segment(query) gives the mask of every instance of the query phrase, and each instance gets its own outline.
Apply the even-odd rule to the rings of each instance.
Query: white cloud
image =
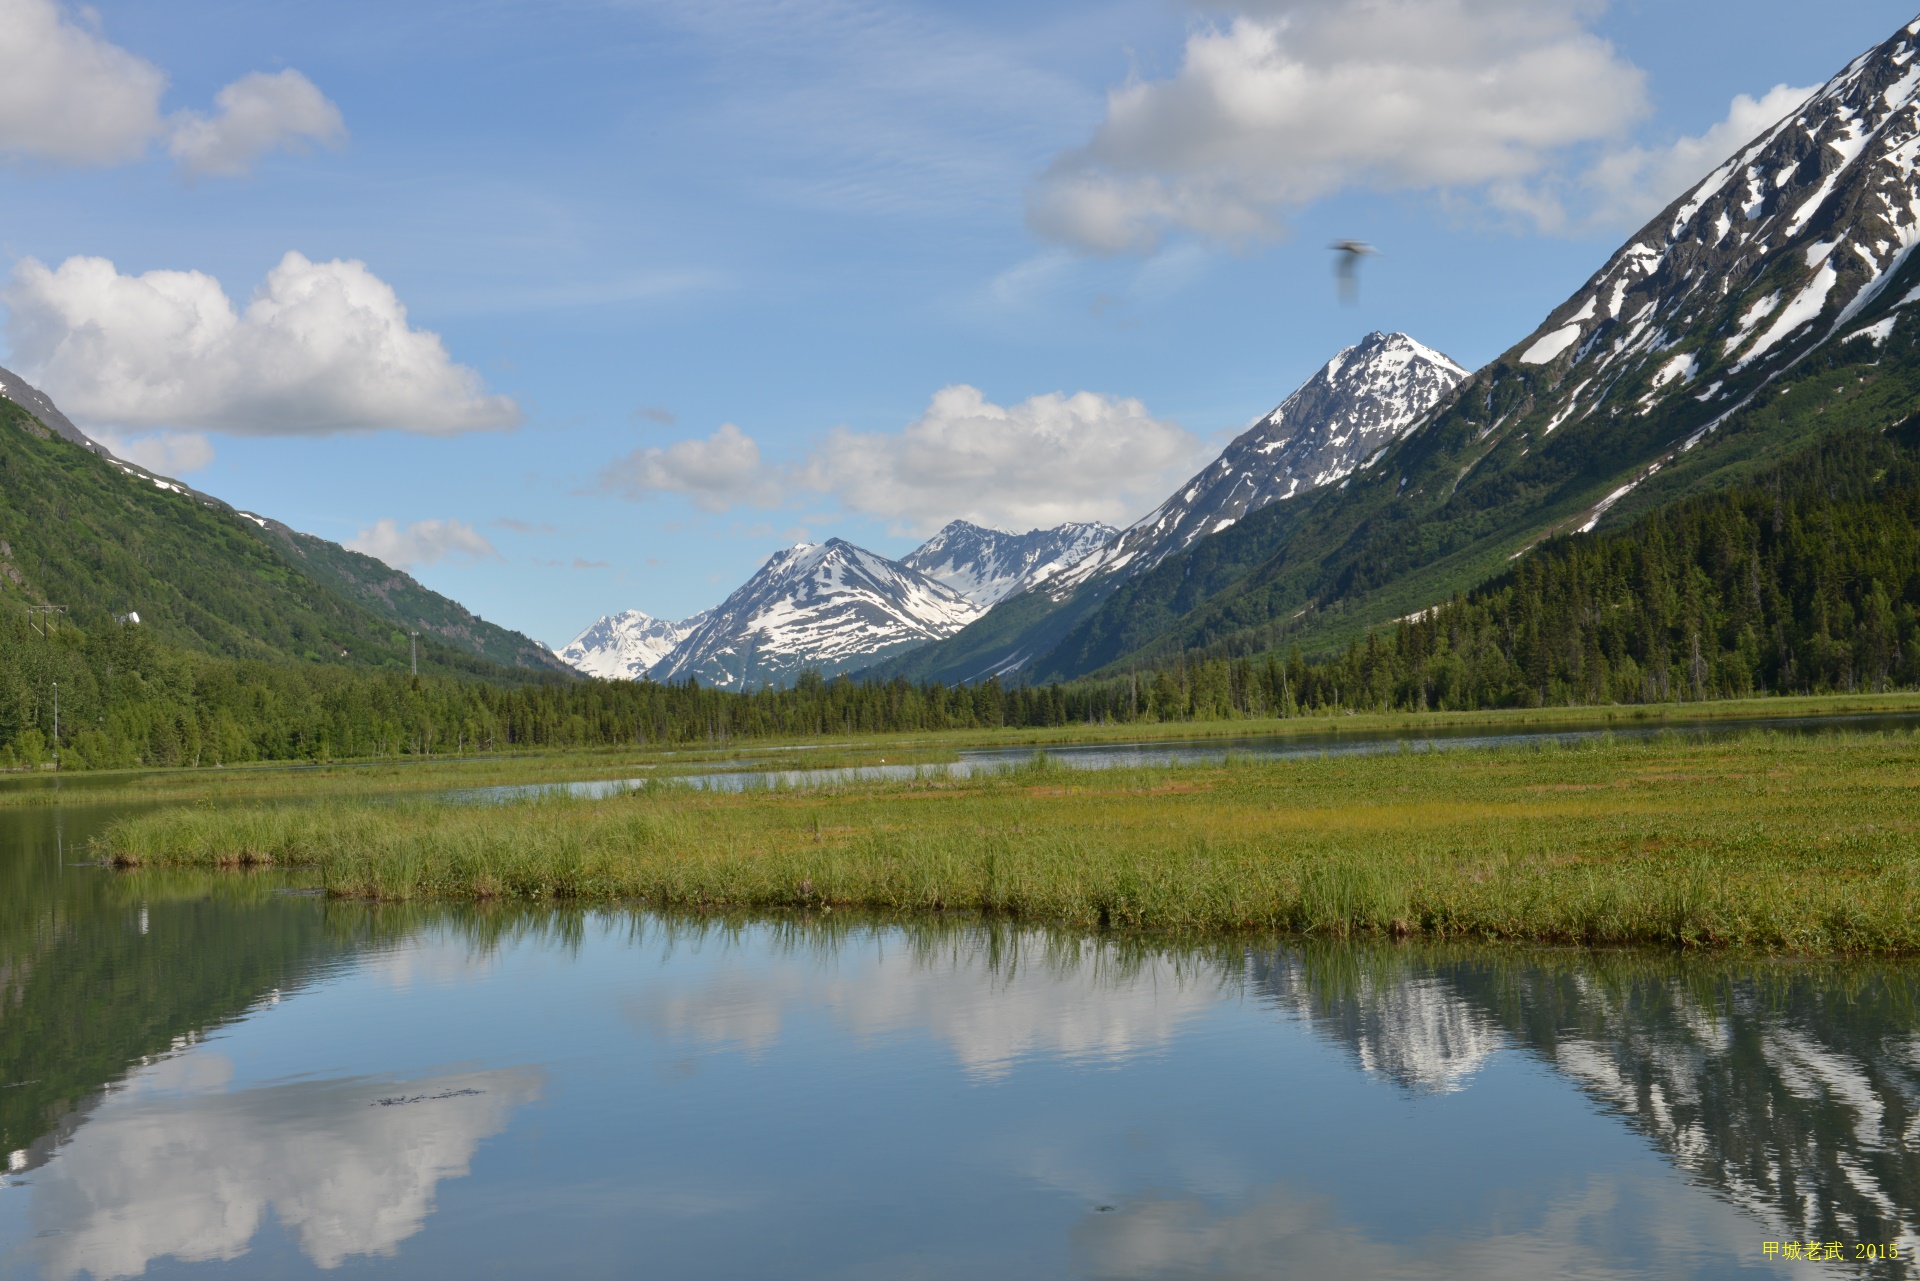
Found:
[[[1040,233],[1102,254],[1151,249],[1168,231],[1183,230],[1220,242],[1247,242],[1275,234],[1282,211],[1345,189],[1460,189],[1520,181],[1543,170],[1563,147],[1615,138],[1647,111],[1644,75],[1586,27],[1602,6],[1593,0],[1271,0],[1190,32],[1179,72],[1167,80],[1132,80],[1110,92],[1105,119],[1086,146],[1059,156],[1029,194],[1029,221]]]
[[[409,327],[406,309],[392,288],[356,260],[316,263],[290,251],[241,311],[212,276],[193,271],[152,271],[122,276],[108,259],[75,256],[53,270],[32,257],[20,260],[2,297],[9,309],[6,333],[19,368],[82,423],[124,430],[157,427],[219,431],[244,435],[298,435],[387,428],[437,435],[509,427],[521,421],[520,407],[510,398],[487,393],[478,372],[452,361],[437,334]]]
[[[75,164],[111,164],[140,158],[160,129],[159,101],[168,81],[160,69],[71,20],[55,0],[0,0],[0,114],[0,153]]]
[[[204,434],[163,432],[139,436],[128,436],[103,432],[97,434],[97,440],[117,456],[163,476],[178,477],[204,468],[213,461],[215,454],[212,444]]]
[[[345,138],[345,127],[340,111],[310,80],[296,70],[288,69],[273,74],[254,72],[223,88],[214,98],[218,113],[211,117],[185,111],[175,118],[167,148],[186,173],[234,176],[246,174],[256,160],[276,149],[295,149],[309,142],[336,144]]]
[[[489,541],[468,523],[456,520],[422,520],[402,528],[393,519],[383,518],[342,545],[375,558],[395,568],[404,570],[449,559],[462,563],[472,563],[499,558],[499,554]]]
[[[1673,201],[1734,152],[1802,105],[1817,90],[1778,85],[1758,99],[1741,93],[1733,98],[1727,117],[1696,137],[1683,137],[1664,149],[1622,148],[1603,157],[1582,179],[1597,199],[1590,206],[1590,221],[1599,225],[1639,225]]]
[[[233,1092],[174,1092],[162,1084],[113,1092],[35,1178],[33,1247],[44,1276],[138,1277],[156,1260],[169,1257],[188,1263],[235,1260],[247,1254],[270,1213],[315,1267],[329,1271],[358,1256],[389,1257],[424,1226],[442,1181],[465,1177],[481,1141],[505,1129],[514,1110],[538,1098],[542,1081],[528,1070],[498,1070],[393,1082],[360,1080],[301,1082]]]
[[[1075,520],[1099,519],[1123,524],[1160,499],[1201,461],[1199,438],[1177,424],[1152,417],[1140,400],[1089,393],[1039,395],[1006,408],[992,403],[972,386],[956,385],[937,392],[923,415],[898,433],[858,433],[844,427],[834,429],[794,478],[804,487],[834,495],[850,510],[885,517],[906,531],[929,533],[956,517],[1017,531]]]
[[[776,506],[781,500],[780,490],[755,441],[732,423],[724,424],[706,440],[684,440],[665,447],[642,447],[608,465],[601,473],[601,488],[636,500],[664,492],[688,495],[704,510],[721,511],[737,505]]]
[[[59,0],[0,0],[0,155],[78,165],[104,165],[137,161],[163,136],[172,155],[187,173],[237,175],[270,150],[306,141],[335,142],[345,135],[340,113],[305,76],[294,70],[249,74],[218,92],[215,117],[184,111],[167,120],[160,109],[168,78],[160,68],[105,39],[91,10],[81,9],[88,22],[76,22]]]
[[[792,1020],[824,1010],[863,1044],[882,1043],[913,1032],[943,1043],[966,1074],[981,1081],[1005,1078],[1023,1061],[1042,1060],[1118,1064],[1173,1042],[1184,1025],[1218,1004],[1228,987],[1206,971],[1190,971],[1162,955],[1131,969],[1109,947],[1091,942],[1058,946],[1058,939],[1039,932],[1010,932],[993,939],[978,931],[918,957],[912,948],[893,949],[874,936],[779,959],[770,965],[728,961],[686,983],[653,983],[626,1001],[626,1012],[637,1024],[672,1038],[761,1057],[779,1044]],[[1021,957],[1044,957],[1042,964],[1018,965]]]

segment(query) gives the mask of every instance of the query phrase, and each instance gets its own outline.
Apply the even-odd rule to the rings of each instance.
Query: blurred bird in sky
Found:
[[[1368,243],[1352,240],[1339,240],[1328,247],[1336,254],[1335,268],[1341,301],[1346,305],[1356,305],[1358,298],[1358,273],[1361,260],[1369,256],[1380,256],[1380,252]]]

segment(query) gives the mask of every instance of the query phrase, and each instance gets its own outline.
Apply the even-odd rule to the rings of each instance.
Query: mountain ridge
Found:
[[[1536,328],[1447,394],[1423,423],[1333,487],[1264,508],[1113,589],[1099,602],[1067,601],[1081,613],[1062,640],[1021,663],[1022,679],[1053,680],[1154,666],[1190,652],[1245,652],[1297,644],[1321,654],[1486,581],[1527,548],[1553,536],[1597,529],[1698,492],[1736,483],[1842,423],[1896,424],[1920,401],[1920,357],[1908,322],[1920,297],[1920,177],[1920,65],[1916,65],[1917,21],[1853,60],[1808,100],[1713,168],[1631,238]],[[938,650],[886,669],[925,675]],[[1017,650],[1020,635],[1001,637],[1000,653]],[[991,614],[970,630],[983,634],[999,624]],[[975,642],[964,632],[940,651]]]
[[[1010,595],[986,616],[945,642],[877,666],[872,674],[965,683],[995,677],[1034,676],[1053,654],[1142,575],[1153,575],[1166,561],[1205,546],[1268,508],[1303,501],[1350,476],[1361,465],[1421,424],[1468,375],[1455,361],[1404,334],[1375,332],[1340,351],[1274,408],[1235,438],[1214,460],[1156,508],[1070,568],[1027,586],[1035,600]]]
[[[393,629],[417,626],[429,639],[422,662],[471,675],[522,669],[562,678],[573,674],[529,638],[498,628],[385,564],[257,515],[118,457],[76,427],[46,395],[12,371],[0,369],[0,452],[6,483],[0,489],[0,593],[75,609],[81,617],[107,620],[129,612],[186,647],[238,657],[403,666],[412,661],[407,638]]]
[[[789,683],[805,670],[831,676],[865,667],[878,657],[951,634],[980,613],[979,607],[941,582],[836,537],[819,544],[802,544],[776,552],[647,674],[651,680],[672,681],[695,678],[705,684],[734,690]]]

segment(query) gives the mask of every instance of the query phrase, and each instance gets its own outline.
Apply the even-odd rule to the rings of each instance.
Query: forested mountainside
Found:
[[[511,669],[523,665],[564,679],[567,670],[526,638],[477,620],[463,608],[375,561],[263,519],[114,458],[71,427],[55,432],[14,398],[39,394],[11,379],[0,402],[0,608],[22,612],[26,606],[65,606],[64,622],[94,630],[130,613],[167,643],[230,657],[401,668],[410,663],[407,627],[422,628],[420,662],[427,668],[517,680]],[[59,415],[47,401],[41,411]]]
[[[275,521],[241,513],[256,521],[288,561],[337,594],[404,628],[416,628],[451,647],[503,666],[569,675],[573,669],[535,639],[485,621],[457,602],[425,587],[409,575],[377,559]]]
[[[982,621],[941,648],[1018,658],[997,668],[1037,682],[1173,662],[1190,650],[1300,644],[1308,654],[1330,654],[1367,629],[1422,610],[1495,576],[1522,550],[1561,532],[1615,525],[1671,500],[1736,484],[1830,430],[1901,423],[1920,402],[1920,356],[1911,319],[1920,273],[1910,251],[1920,240],[1920,73],[1914,70],[1916,23],[1851,64],[1802,107],[1739,151],[1638,233],[1532,334],[1456,388],[1432,417],[1331,490],[1267,507],[1109,591],[1096,584],[1050,611],[1016,600]]]
[[[808,671],[790,688],[739,694],[687,682],[576,682],[505,686],[467,679],[358,671],[339,665],[236,662],[165,646],[149,628],[64,629],[42,638],[20,616],[0,617],[0,766],[38,763],[51,757],[51,682],[59,680],[68,765],[182,764],[704,741],[802,735],[1325,714],[1353,710],[1469,709],[1583,702],[1672,703],[1761,694],[1841,692],[1920,686],[1920,422],[1888,434],[1865,428],[1833,436],[1744,484],[1647,513],[1620,530],[1563,536],[1531,549],[1496,580],[1314,663],[1294,653],[1187,654],[1160,668],[1051,686],[830,681]]]

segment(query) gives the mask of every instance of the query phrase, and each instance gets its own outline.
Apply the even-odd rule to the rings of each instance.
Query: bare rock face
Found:
[[[1070,523],[1017,535],[956,519],[900,563],[946,585],[985,609],[1075,564],[1107,544],[1119,531],[1102,523]]]
[[[1802,105],[1721,164],[1622,247],[1592,279],[1539,327],[1480,375],[1462,407],[1479,397],[1491,408],[1504,402],[1502,383],[1525,384],[1527,399],[1483,428],[1491,446],[1523,435],[1538,445],[1573,428],[1649,422],[1672,443],[1638,464],[1572,526],[1589,529],[1638,484],[1691,449],[1820,349],[1831,351],[1855,341],[1877,348],[1916,314],[1920,266],[1910,263],[1920,230],[1920,21],[1857,58]]]
[[[1253,511],[1338,482],[1420,424],[1432,408],[1469,375],[1449,358],[1405,335],[1375,332],[1338,354],[1272,412],[1231,443],[1219,458],[1180,490],[1101,549],[1044,583],[1058,599],[1095,577],[1141,573],[1206,536],[1227,529]]]
[[[982,613],[981,608],[950,587],[908,567],[836,538],[821,544],[801,544],[775,553],[746,583],[712,611],[648,674],[656,681],[675,681],[693,677],[708,685],[732,689],[789,684],[809,668],[828,676],[865,668],[878,659],[955,633]]]

